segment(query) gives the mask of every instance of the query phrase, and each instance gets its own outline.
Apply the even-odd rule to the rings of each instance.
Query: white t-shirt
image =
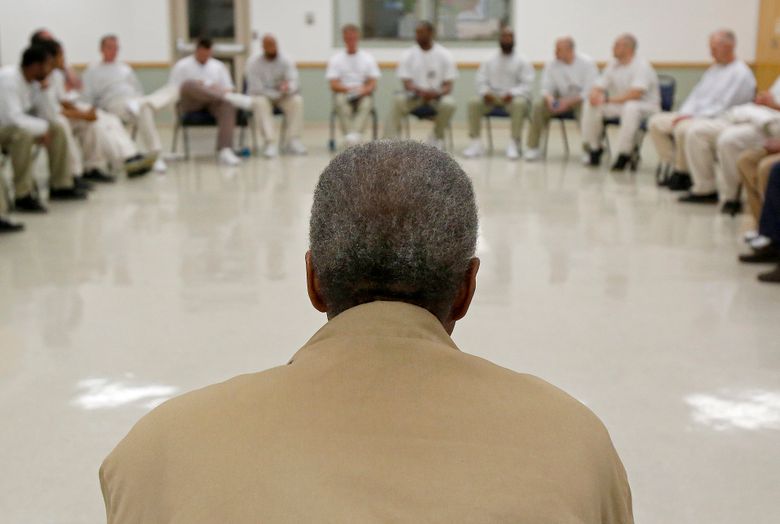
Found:
[[[327,68],[325,76],[327,80],[334,80],[338,79],[347,89],[354,89],[363,86],[368,79],[378,79],[381,75],[376,59],[370,54],[364,51],[360,50],[353,54],[349,54],[345,50],[339,52],[330,58]]]
[[[397,72],[398,77],[403,80],[411,80],[416,87],[426,89],[440,90],[444,82],[453,80],[458,77],[457,68],[453,56],[447,49],[435,42],[429,51],[424,51],[417,45],[405,51],[398,65]]]
[[[754,97],[756,85],[755,77],[749,67],[742,60],[736,60],[726,65],[714,64],[708,68],[678,111],[680,114],[693,116],[710,118],[718,116],[730,107],[750,102]]]
[[[21,128],[34,136],[44,135],[49,127],[49,122],[44,118],[49,111],[49,102],[44,92],[37,88],[36,83],[27,83],[19,66],[11,65],[0,69],[0,127],[12,126]]]
[[[600,76],[593,85],[606,90],[610,97],[623,95],[633,89],[641,89],[644,93],[639,101],[660,106],[660,98],[659,83],[657,75],[649,62],[642,57],[634,56],[629,64],[620,64],[615,58],[609,62]]]
[[[143,96],[143,89],[133,69],[125,63],[119,62],[100,62],[89,66],[82,77],[83,87],[82,98],[91,105],[106,110],[118,101]]]
[[[490,93],[503,97],[508,94],[514,96],[520,96],[530,99],[535,77],[535,71],[532,64],[523,57],[515,53],[507,55],[499,50],[492,58],[481,64],[476,76],[477,91],[481,96]]]
[[[598,69],[594,61],[585,55],[576,54],[571,64],[556,59],[546,63],[542,74],[541,93],[557,98],[564,97],[586,97],[588,92],[598,77]]]
[[[234,89],[234,84],[227,68],[223,62],[213,58],[209,58],[204,65],[195,59],[194,54],[190,56],[180,59],[171,70],[169,83],[179,87],[186,81],[193,80],[202,82],[205,86],[216,86],[228,89]]]

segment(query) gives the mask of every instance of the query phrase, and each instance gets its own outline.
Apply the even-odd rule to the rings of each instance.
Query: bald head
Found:
[[[277,57],[278,53],[278,48],[276,38],[270,34],[265,34],[262,39],[262,45],[263,51],[265,58],[269,60],[273,60]]]
[[[568,36],[558,38],[555,42],[555,53],[556,59],[561,61],[567,64],[571,64],[574,60],[575,56],[575,43],[572,37]]]
[[[613,55],[620,63],[627,63],[631,61],[635,55],[638,44],[636,37],[629,33],[625,33],[617,37],[613,47]]]
[[[712,56],[716,63],[721,64],[727,64],[733,62],[736,58],[735,54],[736,44],[736,36],[731,30],[719,30],[711,34],[709,43]]]

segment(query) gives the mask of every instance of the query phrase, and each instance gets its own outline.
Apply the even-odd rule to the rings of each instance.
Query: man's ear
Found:
[[[305,257],[307,288],[309,298],[311,303],[316,310],[323,313],[327,313],[328,308],[321,294],[319,281],[315,273],[311,257],[311,251],[307,251]]]
[[[480,264],[479,258],[473,257],[470,262],[451,309],[449,317],[445,325],[450,334],[454,328],[454,323],[466,316],[476,290],[476,279]]]

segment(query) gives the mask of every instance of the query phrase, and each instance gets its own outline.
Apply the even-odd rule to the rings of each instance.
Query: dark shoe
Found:
[[[697,194],[691,193],[678,199],[679,202],[686,203],[709,204],[717,204],[719,200],[717,191],[712,193],[702,194]]]
[[[20,232],[24,230],[24,225],[9,218],[0,217],[0,234],[7,233]]]
[[[90,191],[94,190],[94,184],[93,184],[86,180],[82,177],[74,177],[73,182],[74,180],[74,186],[79,189],[86,191]]]
[[[38,213],[46,213],[47,209],[40,200],[32,195],[28,195],[14,200],[14,209],[19,212]]]
[[[780,254],[774,245],[770,245],[754,250],[752,253],[739,255],[739,261],[745,263],[751,264],[758,263],[772,263],[780,261]]]
[[[599,149],[595,150],[589,150],[589,161],[588,166],[595,167],[600,166],[601,162],[601,158],[603,153],[603,149]]]
[[[741,201],[735,200],[729,200],[724,202],[720,211],[724,214],[728,214],[734,216],[741,213],[743,207]]]
[[[780,283],[780,264],[774,270],[764,273],[758,275],[758,280],[762,282],[769,283]]]
[[[157,158],[157,154],[149,154],[147,155],[137,155],[126,160],[125,165],[125,169],[128,177],[132,178],[142,176],[150,172]]]
[[[73,200],[83,200],[87,199],[87,192],[81,189],[74,187],[69,188],[51,188],[49,192],[49,199],[54,200],[70,201]]]
[[[670,176],[667,186],[671,191],[685,191],[689,190],[692,186],[692,181],[690,175],[687,173],[676,171]]]
[[[611,171],[616,172],[620,172],[624,171],[631,161],[630,155],[620,154],[611,168]]]
[[[101,171],[97,169],[92,169],[84,174],[83,177],[84,179],[93,181],[101,183],[112,183],[116,180],[114,176],[106,174]]]

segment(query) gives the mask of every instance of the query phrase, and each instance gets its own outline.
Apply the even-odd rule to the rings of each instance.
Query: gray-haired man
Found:
[[[109,523],[182,521],[253,522],[479,522],[498,519],[509,522],[567,522],[632,523],[631,498],[624,470],[602,423],[585,406],[540,379],[511,371],[460,351],[450,337],[456,323],[467,314],[475,289],[479,260],[474,256],[479,222],[471,180],[448,154],[415,142],[379,141],[351,148],[336,157],[324,171],[315,190],[310,223],[310,251],[306,255],[307,291],[314,308],[328,315],[328,323],[283,367],[237,378],[169,401],[145,417],[106,459],[100,472]]]

